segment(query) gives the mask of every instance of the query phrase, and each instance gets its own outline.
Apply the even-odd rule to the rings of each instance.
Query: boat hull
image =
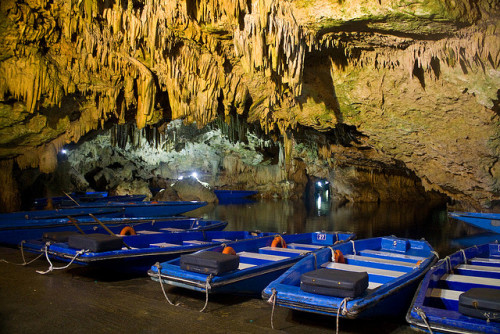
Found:
[[[153,266],[149,272],[152,279],[159,280],[160,275],[163,282],[171,285],[185,288],[200,292],[242,294],[259,295],[264,287],[271,281],[279,276],[306,254],[329,245],[333,245],[337,241],[343,242],[355,237],[353,233],[324,233],[316,232],[281,236],[290,247],[294,244],[300,244],[303,248],[299,249],[281,248],[277,249],[270,247],[275,239],[276,235],[265,238],[228,243],[224,246],[233,248],[240,258],[240,265],[238,270],[211,277],[206,274],[198,273],[182,269],[180,263],[180,258],[161,264],[161,270]],[[223,246],[217,246],[203,251],[209,251],[222,252]],[[207,292],[207,279],[211,281]],[[266,252],[259,256],[259,251],[265,251]]]
[[[421,278],[436,259],[431,247],[424,241],[417,241],[390,237],[359,240],[349,243],[333,246],[332,249],[341,251],[346,258],[345,263],[332,261],[332,250],[324,249],[317,252],[315,257],[310,255],[300,261],[281,276],[269,284],[262,293],[262,297],[266,299],[272,297],[276,298],[276,305],[297,310],[332,316],[339,316],[352,319],[357,318],[372,318],[378,316],[393,316],[401,314],[406,310]],[[303,291],[300,286],[301,275],[315,270],[322,267],[355,272],[367,272],[369,277],[369,285],[367,290],[359,296],[346,300],[342,297],[323,295]],[[400,245],[404,245],[403,249],[410,248],[404,252],[397,249]],[[396,247],[390,247],[394,243]]]
[[[406,316],[407,322],[414,328],[424,331],[429,332],[429,325],[433,332],[446,333],[466,333],[470,334],[489,333],[500,333],[500,322],[471,317],[460,313],[458,305],[461,294],[472,288],[489,288],[500,289],[500,245],[496,243],[489,243],[471,247],[453,254],[439,261],[425,276],[416,293]]]
[[[449,215],[450,217],[455,219],[460,220],[474,226],[496,233],[500,233],[500,214],[496,213],[484,213],[462,212],[450,212]]]
[[[267,234],[240,231],[190,231],[174,233],[170,232],[140,234],[133,236],[124,236],[122,241],[131,248],[121,247],[123,249],[100,252],[91,252],[69,247],[67,242],[54,243],[47,246],[43,240],[27,242],[23,246],[25,250],[35,253],[45,253],[50,259],[65,262],[71,262],[105,271],[111,271],[147,275],[147,270],[157,262],[162,262],[176,258],[183,254],[187,254],[220,244],[226,240],[237,240],[262,237]]]

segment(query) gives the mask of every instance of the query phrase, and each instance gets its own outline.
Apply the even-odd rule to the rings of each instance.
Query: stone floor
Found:
[[[262,333],[283,331],[289,333],[335,333],[335,318],[277,308],[274,314],[274,325],[277,330],[271,329],[271,306],[262,299],[238,296],[210,296],[208,307],[203,313],[198,312],[205,305],[205,295],[178,288],[166,288],[170,299],[179,306],[170,306],[162,293],[159,283],[145,277],[136,278],[110,275],[73,265],[67,269],[54,271],[45,275],[38,274],[36,270],[44,271],[48,269],[48,262],[43,257],[26,266],[11,264],[22,262],[21,252],[17,249],[0,247],[0,259],[11,263],[0,262],[0,333],[184,333]],[[341,333],[414,333],[403,321],[360,321],[340,320]],[[35,257],[30,254],[26,254],[27,260]],[[64,266],[60,263],[53,263],[57,266]]]

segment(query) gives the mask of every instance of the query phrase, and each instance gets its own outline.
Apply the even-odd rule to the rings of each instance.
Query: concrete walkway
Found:
[[[147,277],[133,278],[114,275],[108,275],[75,265],[63,270],[57,270],[45,275],[37,274],[36,270],[48,270],[48,262],[43,257],[28,266],[20,266],[8,263],[0,262],[0,333],[194,333],[275,333],[270,324],[271,306],[259,298],[210,295],[208,307],[203,313],[198,312],[205,304],[205,295],[179,288],[166,288],[169,298],[175,303],[180,303],[178,307],[169,305],[162,293],[160,285]],[[292,311],[282,308],[277,308],[274,315],[274,326],[281,331],[289,333],[335,333],[335,318],[317,316],[313,314]],[[388,323],[352,321],[341,321],[341,333],[413,333],[404,323]],[[21,251],[17,249],[0,247],[0,259],[16,263],[22,263]],[[32,254],[27,253],[27,260],[34,258]],[[55,266],[65,265],[55,262]]]

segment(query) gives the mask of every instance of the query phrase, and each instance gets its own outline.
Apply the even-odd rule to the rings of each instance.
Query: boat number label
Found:
[[[317,236],[317,240],[326,240],[326,234],[324,233],[318,233]]]

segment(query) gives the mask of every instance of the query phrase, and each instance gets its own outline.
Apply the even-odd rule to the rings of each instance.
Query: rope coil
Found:
[[[430,333],[431,334],[433,334],[433,332],[427,320],[427,318],[424,311],[421,308],[417,307],[416,306],[415,310],[420,317],[421,317],[428,329]]]
[[[161,276],[161,266],[159,262],[157,262],[154,266],[157,268],[158,272],[158,277],[162,291],[167,301],[170,305],[176,306],[180,305],[178,304],[179,303],[175,304],[172,302],[171,301],[167,295],[165,290],[163,284]]]
[[[213,277],[213,274],[211,274],[207,277],[205,287],[206,298],[204,307],[199,311],[202,312],[206,309],[206,308],[208,304],[208,297],[209,291],[211,288],[210,283]]]
[[[48,249],[51,243],[47,242],[45,246],[45,248],[44,252],[47,260],[50,266],[49,266],[48,270],[44,271],[41,271],[37,270],[36,272],[43,275],[47,274],[53,271],[54,270],[60,270],[68,268],[75,260],[77,257],[84,253],[89,251],[90,250],[85,250],[83,249],[79,251],[77,251],[75,255],[67,265],[62,267],[54,267],[51,261],[50,260],[48,253]]]
[[[275,308],[277,296],[277,292],[276,289],[272,288],[272,293],[270,297],[267,302],[271,304],[272,304],[271,321],[271,328],[274,329],[274,324],[273,320]]]
[[[351,298],[349,297],[345,297],[341,302],[338,307],[337,309],[336,322],[336,334],[340,333],[339,332],[339,320],[341,312],[342,312],[342,316],[347,314],[347,302],[351,300]],[[342,308],[342,311],[341,310]]]

